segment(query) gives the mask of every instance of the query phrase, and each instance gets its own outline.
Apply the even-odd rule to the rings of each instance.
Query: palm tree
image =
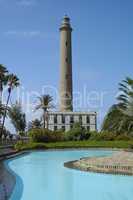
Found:
[[[7,84],[8,80],[8,71],[4,65],[0,64],[0,102],[2,105],[2,98],[3,86]]]
[[[28,126],[28,130],[36,129],[40,129],[42,127],[42,123],[41,120],[37,119],[34,120],[30,121],[32,122],[29,122]]]
[[[5,111],[5,106],[2,104],[0,104],[0,140],[2,137],[2,125],[1,120],[4,115]],[[4,126],[3,128],[3,134],[4,132]]]
[[[106,116],[102,125],[102,130],[105,130],[113,132],[118,133],[118,134],[126,132],[127,133],[133,133],[133,81],[131,78],[127,77],[126,79],[122,81],[119,85],[119,88],[120,94],[117,99],[118,101],[118,103],[112,106]]]
[[[122,81],[123,82],[118,85],[120,86],[119,89],[121,93],[118,97],[117,99],[119,102],[119,106],[118,106],[121,111],[122,112],[126,115],[132,117],[133,117],[133,80],[131,78],[127,77],[126,79]]]
[[[52,103],[53,99],[50,95],[43,95],[39,97],[38,96],[39,102],[40,103],[36,106],[35,110],[40,110],[40,108],[43,112],[43,124],[44,130],[46,128],[45,121],[47,121],[47,129],[48,127],[48,110],[52,108],[53,108],[53,107]]]
[[[12,123],[15,128],[17,133],[20,134],[20,133],[24,133],[26,128],[26,116],[24,112],[22,111],[22,107],[20,103],[18,102],[17,102],[11,106],[9,112],[8,111],[8,115],[10,118]]]
[[[5,107],[1,104],[3,103],[2,100],[3,88],[7,83],[8,79],[7,76],[8,78],[7,74],[8,76],[8,71],[4,65],[0,64],[0,123],[1,125],[1,121],[3,114],[4,116],[3,108]]]
[[[9,102],[11,95],[11,93],[14,88],[19,86],[20,85],[19,80],[17,76],[13,74],[9,74],[8,77],[8,93],[7,102],[6,103],[5,110],[3,118],[2,126],[1,131],[1,136],[3,131],[4,126],[7,113],[7,110]]]
[[[6,107],[2,104],[0,104],[0,120],[4,114],[5,108]],[[1,125],[1,120],[0,123]]]

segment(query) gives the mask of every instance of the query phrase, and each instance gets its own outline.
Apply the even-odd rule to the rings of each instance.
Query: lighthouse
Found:
[[[60,67],[59,94],[60,98],[59,105],[59,111],[49,112],[48,124],[48,128],[53,131],[60,130],[64,131],[68,131],[72,129],[73,128],[75,123],[77,123],[82,127],[87,130],[91,131],[95,131],[97,128],[97,122],[96,118],[97,116],[96,112],[84,111],[83,112],[79,111],[73,111],[73,91],[72,62],[72,27],[70,22],[70,18],[66,15],[65,15],[62,21],[61,25],[59,29],[60,33]]]
[[[73,88],[72,71],[72,43],[71,45],[72,38],[71,40],[72,34],[72,28],[70,23],[70,19],[66,14],[62,21],[62,23],[60,29],[60,91],[60,106],[59,110],[62,112],[73,111]]]

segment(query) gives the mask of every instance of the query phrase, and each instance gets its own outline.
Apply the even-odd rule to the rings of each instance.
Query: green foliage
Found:
[[[51,138],[53,142],[64,141],[64,132],[61,130],[55,130],[57,131],[53,131],[51,137]]]
[[[120,94],[117,99],[118,101],[118,103],[112,106],[106,116],[103,123],[102,127],[102,131],[107,131],[112,132],[117,134],[117,135],[125,133],[128,134],[132,134],[133,132],[133,80],[130,78],[128,77],[119,84],[119,88]]]
[[[32,129],[29,133],[30,138],[31,136],[32,141],[37,142],[51,142],[62,141],[64,140],[64,136],[63,132],[57,131],[53,132],[55,131],[51,131],[47,129]]]
[[[9,130],[7,130],[4,126],[3,131],[3,133],[2,138],[4,139],[8,138],[6,137],[11,135],[11,134]],[[1,130],[1,125],[0,128]]]
[[[19,132],[24,132],[26,127],[26,120],[25,113],[23,113],[22,108],[20,103],[16,102],[16,104],[13,104],[10,109],[9,112],[9,114],[8,114],[10,118],[12,123],[16,130],[16,132],[21,133]]]
[[[38,143],[32,142],[24,144],[25,143],[20,142],[15,145],[15,148],[18,150],[22,150],[39,149],[57,149],[74,148],[121,148],[125,149],[129,148],[133,148],[133,140],[127,141],[93,141],[87,140],[89,141],[73,141],[63,142],[45,143]]]
[[[34,120],[30,122],[29,121],[28,128],[29,131],[33,129],[38,129],[42,127],[42,125],[41,120],[37,119]]]
[[[39,97],[38,96],[39,101],[37,106],[36,106],[35,110],[42,110],[43,112],[43,127],[45,130],[46,126],[48,130],[48,114],[49,109],[53,108],[53,103],[52,105],[53,98],[49,95],[43,95]],[[47,124],[45,123],[46,121],[47,123]]]
[[[88,131],[81,127],[82,126],[78,123],[76,123],[73,128],[69,131],[65,133],[65,139],[68,141],[78,141],[87,140],[102,141],[111,141],[115,140],[117,135],[114,133],[107,131],[98,132],[96,131],[91,131],[93,132]]]
[[[65,139],[69,141],[74,140],[75,141],[84,140],[86,137],[86,135],[87,137],[86,132],[84,128],[83,129],[80,123],[76,123],[74,124],[72,129],[65,133]]]
[[[46,144],[44,143],[34,143],[32,142],[24,144],[23,141],[18,141],[16,145],[15,144],[15,149],[20,151],[24,150],[28,150],[41,149],[47,149]]]
[[[3,86],[7,84],[7,79],[8,71],[4,65],[2,64],[0,64],[0,90],[3,90]]]
[[[0,139],[4,133],[4,122],[3,124],[2,119],[5,115],[6,118],[5,109],[5,105],[4,105],[2,100],[3,100],[2,98],[4,86],[6,86],[8,82],[7,78],[8,74],[8,71],[4,65],[0,64],[0,125],[2,124],[0,131]]]
[[[95,131],[91,131],[90,134],[89,140],[96,140],[97,136],[99,133]]]
[[[125,134],[121,134],[119,135],[114,139],[119,140],[128,141],[133,140],[133,137],[129,135]]]
[[[1,123],[1,119],[4,115],[6,107],[5,109],[5,105],[0,103],[0,125]],[[7,108],[8,110],[10,109],[8,108]]]
[[[19,78],[14,74],[8,74],[8,92],[10,93],[13,88],[14,90],[14,88],[19,86],[20,85]]]
[[[84,138],[82,139],[87,140],[89,140],[91,136],[91,132],[87,130],[84,130]]]
[[[112,141],[116,139],[116,134],[110,132],[104,131],[105,132],[98,133],[96,139],[96,140],[100,140],[99,141],[101,140],[102,141]]]
[[[115,141],[122,140],[124,141],[133,140],[133,137],[130,136],[126,134],[121,134],[117,135],[117,134],[106,131],[103,131],[98,133],[96,132],[92,132],[91,131],[89,140],[100,141],[113,141],[117,140]]]
[[[34,142],[49,142],[50,138],[50,131],[46,129],[32,129],[29,133],[29,135],[32,139]]]
[[[133,121],[131,117],[126,115],[123,114],[125,113],[122,113],[118,106],[119,105],[113,105],[107,114],[105,118],[102,126],[102,130],[116,133],[117,135],[122,134],[126,132],[128,134],[129,134],[133,133]]]
[[[7,116],[8,106],[11,95],[11,93],[14,88],[19,86],[19,80],[17,76],[13,74],[9,74],[9,73],[5,66],[1,64],[0,65],[0,121],[1,127],[0,134],[0,138],[2,138],[5,122],[5,120]],[[2,102],[3,98],[2,100],[3,91],[4,87],[7,87],[8,88],[8,92],[6,101],[6,105],[3,105],[3,100]],[[4,111],[3,109],[4,107]]]
[[[19,135],[23,137],[24,136],[26,135],[25,131],[19,131]]]

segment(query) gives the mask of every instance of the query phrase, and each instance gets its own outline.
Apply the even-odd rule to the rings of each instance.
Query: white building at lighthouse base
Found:
[[[68,131],[73,128],[74,124],[78,122],[80,123],[82,127],[89,131],[96,131],[97,129],[97,113],[95,112],[49,112],[48,117],[49,115],[48,124],[48,129],[52,130],[53,131],[59,130]]]

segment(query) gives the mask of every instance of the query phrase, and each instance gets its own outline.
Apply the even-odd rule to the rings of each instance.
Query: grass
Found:
[[[25,144],[24,144],[21,142],[20,142],[14,146],[18,150],[23,150],[40,149],[57,149],[74,148],[121,148],[126,149],[131,147],[132,145],[133,147],[133,140],[129,141],[70,141],[64,142],[46,143],[36,143],[32,142]]]

